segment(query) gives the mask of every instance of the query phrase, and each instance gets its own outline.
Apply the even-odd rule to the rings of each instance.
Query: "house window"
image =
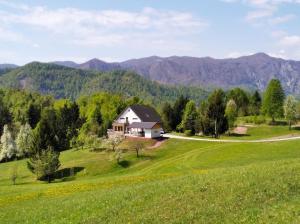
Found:
[[[124,120],[126,118],[121,118],[119,119]]]
[[[115,126],[115,131],[118,131],[117,126]]]
[[[139,118],[133,118],[133,120],[137,120]]]

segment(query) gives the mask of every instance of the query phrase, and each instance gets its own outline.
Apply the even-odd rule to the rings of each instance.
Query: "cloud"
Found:
[[[294,35],[288,35],[290,36],[285,36],[280,39],[279,43],[284,46],[291,47],[300,47],[300,36]]]
[[[288,14],[288,15],[281,16],[273,18],[270,19],[269,22],[271,25],[275,25],[285,23],[296,18],[296,15],[292,14]]]
[[[170,10],[159,10],[148,7],[136,12],[116,10],[103,10],[99,11],[93,10],[83,10],[75,8],[67,8],[51,9],[39,6],[31,7],[23,5],[19,7],[14,4],[11,6],[19,11],[14,13],[6,11],[0,11],[0,23],[4,24],[8,27],[13,27],[17,25],[24,26],[30,29],[38,29],[42,32],[50,32],[51,34],[58,35],[68,42],[80,45],[91,46],[109,46],[124,43],[128,40],[138,36],[142,38],[156,34],[157,38],[161,39],[163,34],[167,37],[183,35],[189,35],[201,32],[204,29],[210,25],[208,23],[190,13]],[[11,4],[0,0],[0,4],[4,4],[9,7]]]

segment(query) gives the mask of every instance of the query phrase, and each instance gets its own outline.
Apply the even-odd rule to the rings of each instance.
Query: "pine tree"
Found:
[[[7,160],[12,158],[16,153],[16,146],[11,134],[11,133],[9,130],[7,125],[5,125],[3,129],[3,133],[1,137],[1,146],[0,157],[0,161],[4,159],[6,159]]]
[[[217,89],[209,96],[208,103],[208,116],[210,120],[214,123],[214,134],[217,139],[218,135],[226,132],[228,128],[227,118],[226,120],[225,113],[225,106],[226,108],[225,99],[225,94],[223,90],[221,89]]]
[[[168,103],[164,103],[163,107],[162,108],[162,114],[163,126],[165,131],[168,132],[172,131],[173,114],[173,110],[170,104]]]
[[[292,122],[296,120],[297,112],[297,103],[294,97],[290,95],[286,98],[286,99],[284,103],[284,112],[285,118],[288,122],[289,126],[289,130],[291,130],[291,126]]]
[[[262,100],[260,93],[257,91],[256,90],[252,96],[251,95],[250,102],[249,111],[251,115],[259,115],[260,113],[261,108]]]
[[[181,123],[184,109],[189,100],[188,99],[188,98],[181,95],[176,101],[174,104],[173,110],[172,129],[175,130],[180,123]]]
[[[29,124],[27,122],[26,124],[21,126],[20,130],[17,136],[16,142],[17,150],[17,154],[16,154],[19,158],[24,156],[29,155],[33,142],[33,132]]]
[[[264,114],[270,116],[272,119],[273,124],[275,122],[275,118],[278,118],[283,117],[283,107],[285,95],[283,89],[279,80],[275,79],[274,79],[272,80],[271,80],[264,95],[262,107],[262,110]]]
[[[184,131],[188,131],[187,130],[191,131],[191,134],[194,135],[195,133],[195,128],[197,116],[197,111],[196,106],[194,102],[195,101],[189,101],[186,105],[183,115],[182,122],[181,121],[181,126]]]
[[[32,173],[36,174],[38,180],[47,180],[49,184],[50,183],[53,176],[60,166],[59,156],[59,152],[55,152],[50,146],[47,150],[40,150],[40,152],[33,154],[27,163],[28,168]]]

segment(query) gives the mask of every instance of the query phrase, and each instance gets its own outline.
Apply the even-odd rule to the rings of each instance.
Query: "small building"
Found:
[[[113,129],[109,131],[120,133],[118,134],[123,134],[126,136],[130,136],[150,138],[159,138],[161,134],[162,127],[161,123],[161,119],[159,115],[154,108],[149,106],[139,105],[133,105],[126,108],[117,118],[113,123],[112,128]]]

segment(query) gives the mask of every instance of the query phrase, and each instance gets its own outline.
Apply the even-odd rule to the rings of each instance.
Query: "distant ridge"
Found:
[[[286,60],[279,58],[272,57],[264,53],[258,53],[253,55],[238,57],[240,58],[217,59],[206,57],[201,58],[182,56],[163,57],[153,56],[144,58],[128,60],[120,63],[108,63],[95,58],[82,64],[56,62],[69,67],[102,71],[108,71],[122,69],[131,70],[149,79],[168,84],[179,84],[189,86],[202,86],[219,87],[227,89],[238,86],[249,89],[256,89],[263,91],[268,83],[272,78],[276,78],[281,81],[287,93],[300,94],[300,61]]]

